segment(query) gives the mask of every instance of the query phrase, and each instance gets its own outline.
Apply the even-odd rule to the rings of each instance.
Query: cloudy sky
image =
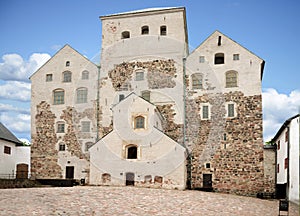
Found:
[[[197,48],[214,30],[219,30],[251,51],[266,61],[262,85],[264,117],[264,138],[266,142],[272,138],[285,120],[299,113],[300,107],[300,74],[298,63],[300,44],[298,40],[300,33],[300,26],[298,22],[300,18],[300,0],[253,0],[249,1],[241,0],[216,0],[212,1],[196,0],[114,0],[110,1],[104,0],[91,0],[87,1],[77,0],[1,0],[0,5],[0,24],[1,28],[0,41],[0,121],[10,129],[18,138],[30,140],[30,85],[29,76],[59,50],[64,44],[69,44],[81,53],[94,62],[99,63],[99,55],[101,47],[101,24],[99,16],[115,13],[154,7],[163,7],[186,6],[189,43],[192,48]]]

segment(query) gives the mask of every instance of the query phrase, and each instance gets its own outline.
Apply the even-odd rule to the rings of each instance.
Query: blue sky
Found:
[[[245,47],[266,61],[262,85],[263,89],[264,109],[264,135],[267,140],[274,135],[284,121],[298,112],[300,105],[300,74],[298,63],[300,44],[298,40],[300,33],[300,26],[297,21],[300,17],[300,0],[216,0],[212,1],[194,0],[127,0],[114,0],[110,1],[98,0],[44,0],[1,0],[0,5],[0,23],[1,29],[0,40],[0,120],[19,138],[30,139],[30,84],[28,77],[63,45],[68,44],[93,61],[98,63],[101,44],[101,24],[99,16],[121,12],[154,7],[167,7],[182,6],[186,7],[189,44],[192,48],[196,48],[201,43],[212,33],[217,29]]]

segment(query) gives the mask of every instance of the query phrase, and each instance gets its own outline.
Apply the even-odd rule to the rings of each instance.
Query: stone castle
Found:
[[[262,110],[261,83],[264,67],[263,60],[219,31],[213,32],[201,45],[191,52],[189,51],[185,7],[177,8],[158,8],[101,16],[102,30],[101,66],[97,66],[67,44],[30,77],[32,84],[31,113],[32,153],[31,159],[32,175],[37,179],[78,179],[92,185],[130,185],[178,189],[193,188],[248,195],[256,195],[257,193],[274,191],[274,177],[265,171],[267,166],[264,154],[262,134]]]

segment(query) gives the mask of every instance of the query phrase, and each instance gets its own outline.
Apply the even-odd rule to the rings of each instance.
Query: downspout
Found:
[[[96,107],[96,143],[99,139],[99,109],[100,111],[99,103],[100,97],[99,99],[100,95],[100,70],[101,66],[99,65],[96,67],[98,68],[98,72],[97,87],[97,92]]]
[[[289,200],[290,186],[290,129],[288,125],[287,127],[288,138],[287,147],[287,158],[288,162],[287,167],[287,192],[289,193],[286,193],[286,200]]]

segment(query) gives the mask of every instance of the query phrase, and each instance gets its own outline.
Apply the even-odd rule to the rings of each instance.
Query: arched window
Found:
[[[79,103],[87,103],[87,96],[88,92],[87,88],[78,88],[76,91],[76,102]]]
[[[86,70],[82,72],[82,80],[88,80],[89,78],[89,72]]]
[[[69,67],[70,65],[70,61],[66,61],[66,67]]]
[[[215,55],[214,64],[224,64],[224,53],[218,53],[216,54]]]
[[[228,88],[232,87],[236,87],[238,86],[237,84],[237,80],[238,72],[234,71],[227,71],[226,74],[226,87]]]
[[[64,72],[63,73],[63,82],[71,82],[72,77],[72,73],[70,71],[66,71]]]
[[[134,123],[134,128],[137,129],[145,128],[145,118],[142,116],[137,116],[136,118],[135,116]]]
[[[141,29],[141,34],[144,35],[149,34],[149,27],[147,26],[143,26]]]
[[[128,31],[124,31],[123,33],[122,31],[121,38],[124,39],[130,38],[130,32]]]
[[[137,159],[137,146],[131,145],[127,147],[126,150],[126,159]]]
[[[60,143],[59,146],[59,151],[65,151],[66,149],[66,147],[64,143]]]
[[[167,27],[165,26],[161,26],[160,29],[160,35],[164,36],[167,35]]]
[[[202,79],[203,79],[202,74],[198,73],[194,73],[196,74],[192,74],[192,89],[201,89],[203,88]]]
[[[62,89],[57,89],[53,91],[53,104],[56,105],[60,104],[64,104],[64,90]]]

